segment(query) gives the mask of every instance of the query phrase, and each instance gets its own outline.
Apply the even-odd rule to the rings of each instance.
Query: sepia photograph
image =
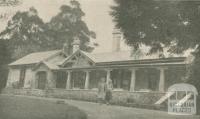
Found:
[[[200,0],[0,0],[0,119],[200,119],[200,29]]]

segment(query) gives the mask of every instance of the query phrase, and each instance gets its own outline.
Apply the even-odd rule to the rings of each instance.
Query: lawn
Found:
[[[63,103],[61,99],[36,97],[24,96],[22,96],[0,95],[0,119],[85,119],[88,115],[88,119],[200,119],[200,116],[195,115],[187,116],[170,115],[166,112],[153,110],[134,108],[124,107],[120,106],[104,105],[106,104],[101,105],[94,103],[81,101],[71,100],[65,100],[66,105]],[[66,116],[75,116],[79,115],[82,118],[76,118],[70,117],[66,118]],[[59,104],[58,102],[57,100],[59,100]]]
[[[68,119],[73,119],[73,118],[69,116],[77,116],[77,115],[81,116],[81,119],[84,119],[86,116],[86,114],[82,111],[77,108],[76,107],[61,103],[51,102],[43,100],[35,99],[24,98],[11,96],[4,96],[0,95],[0,119]],[[78,118],[74,118],[75,119],[80,119]]]

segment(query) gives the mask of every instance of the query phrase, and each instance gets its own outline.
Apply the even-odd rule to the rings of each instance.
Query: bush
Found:
[[[16,81],[12,83],[12,88],[17,89],[19,89],[20,88],[19,81]]]
[[[78,108],[76,107],[70,106],[66,111],[66,119],[87,119],[87,114]]]

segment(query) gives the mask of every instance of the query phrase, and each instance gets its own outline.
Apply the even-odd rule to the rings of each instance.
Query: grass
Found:
[[[71,100],[67,100],[68,104],[64,104],[63,100],[57,99],[51,99],[35,97],[16,96],[6,95],[0,95],[0,119],[86,119],[87,114],[88,115],[88,119],[200,119],[200,117],[195,115],[191,116],[186,116],[170,115],[163,111],[150,110],[146,109],[131,108],[119,106],[104,105],[106,104],[100,105],[95,103],[80,101]]]
[[[7,96],[1,96],[0,94],[0,119],[86,119],[87,117],[87,115],[81,110],[77,108],[76,107],[61,103],[56,103],[43,100],[33,99],[24,98]]]

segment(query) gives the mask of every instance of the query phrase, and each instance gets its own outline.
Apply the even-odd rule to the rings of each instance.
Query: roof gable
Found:
[[[62,67],[78,67],[91,66],[95,64],[95,62],[82,51],[80,50],[77,51],[63,61],[61,64]]]
[[[55,70],[60,68],[56,65],[49,62],[43,61],[42,61],[40,62],[36,65],[34,66],[33,70],[37,70],[41,65],[45,65],[48,69]]]

